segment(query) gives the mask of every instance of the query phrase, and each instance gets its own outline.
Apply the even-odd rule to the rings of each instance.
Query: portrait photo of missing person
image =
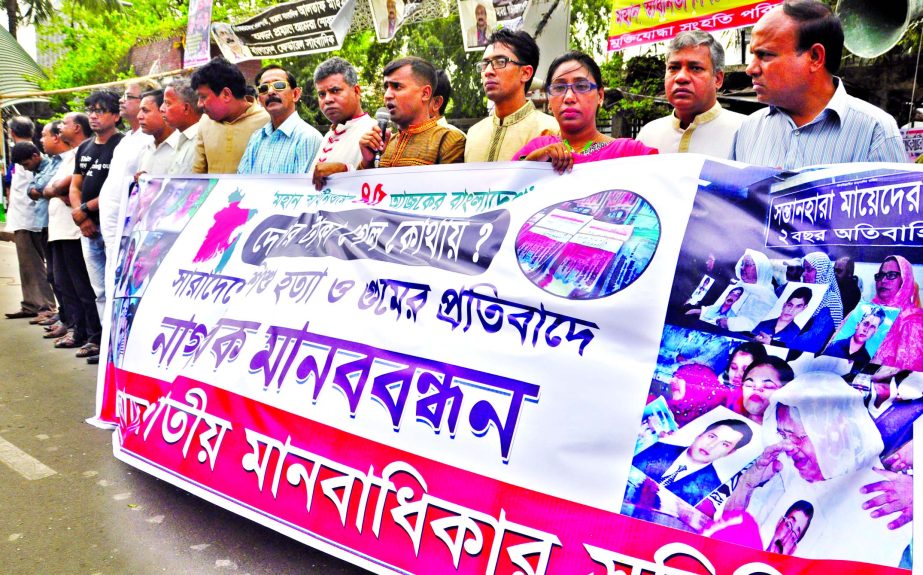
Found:
[[[212,32],[216,40],[216,42],[224,57],[233,63],[236,63],[253,57],[250,51],[240,40],[229,24],[225,23],[214,23],[212,26]]]
[[[756,325],[751,332],[753,340],[768,345],[797,348],[794,343],[815,311],[820,306],[824,293],[828,289],[826,285],[795,282],[789,282],[776,303],[767,314],[765,318]]]
[[[390,40],[394,36],[404,19],[404,4],[402,0],[378,0],[372,3],[374,20],[378,23],[376,29],[380,41]]]
[[[863,302],[859,304],[847,318],[822,354],[848,360],[852,362],[851,370],[855,371],[861,369],[871,361],[901,310],[893,308]]]
[[[668,491],[689,505],[695,506],[721,485],[740,471],[759,454],[761,447],[758,442],[752,441],[758,430],[757,426],[724,407],[719,407],[687,425],[667,438],[657,442],[636,454],[631,465],[640,471],[661,490]]]
[[[459,0],[459,11],[462,29],[464,33],[465,49],[470,51],[484,48],[491,34],[496,28],[496,15],[493,2],[489,0]]]
[[[798,544],[806,534],[814,516],[814,507],[810,502],[803,500],[798,500],[790,506],[778,521],[770,539],[765,548],[766,551],[786,555],[794,555],[797,549]]]

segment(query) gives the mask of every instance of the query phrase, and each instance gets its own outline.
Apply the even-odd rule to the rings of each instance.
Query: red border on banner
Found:
[[[120,459],[146,469],[186,490],[207,490],[210,500],[291,536],[294,531],[299,539],[383,572],[492,574],[533,573],[575,574],[612,573],[627,567],[649,565],[659,557],[660,572],[703,574],[759,573],[749,564],[762,563],[788,575],[828,572],[844,575],[895,575],[908,573],[901,569],[835,560],[814,561],[769,553],[651,523],[541,493],[406,452],[276,408],[211,385],[180,376],[172,383],[114,368],[110,373],[118,389],[119,424],[116,452]],[[511,551],[518,544],[520,552],[536,544],[536,533],[547,534],[558,542],[551,544],[547,570],[531,556],[527,571]],[[462,516],[479,525],[480,540],[469,531],[448,529],[440,539],[433,524],[451,525]],[[605,565],[590,558],[588,545],[621,555],[620,559]],[[385,469],[401,469],[382,484]],[[214,434],[223,420],[228,426],[220,435]],[[691,550],[693,554],[676,553],[677,548]],[[263,478],[253,467],[259,461]],[[214,448],[210,455],[203,447],[207,444]],[[453,560],[452,537],[458,564]],[[497,529],[497,523],[510,529]]]

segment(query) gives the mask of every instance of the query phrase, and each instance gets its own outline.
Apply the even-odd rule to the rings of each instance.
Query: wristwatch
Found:
[[[82,212],[87,215],[89,215],[90,211],[87,205],[87,203],[83,202],[79,207]]]

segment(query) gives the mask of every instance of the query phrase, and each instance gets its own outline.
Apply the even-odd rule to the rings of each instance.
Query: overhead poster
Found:
[[[609,51],[615,51],[634,46],[650,43],[667,41],[684,31],[697,30],[711,32],[754,25],[771,8],[782,3],[777,0],[723,0],[719,2],[699,0],[613,0],[608,45]]]
[[[185,44],[183,67],[187,68],[201,66],[210,60],[210,36],[209,31],[211,27],[212,0],[190,0],[188,11],[188,20]]]
[[[918,287],[923,277],[919,170],[905,165],[847,165],[793,175],[691,155],[665,155],[583,164],[564,177],[539,163],[478,164],[373,170],[335,176],[321,193],[303,177],[146,178],[131,199],[116,272],[100,419],[115,424],[115,457],[246,517],[377,573],[608,574],[620,573],[902,573],[912,562],[913,425],[923,410],[923,320]]]
[[[269,8],[257,15],[237,24],[221,23],[212,23],[212,33],[223,56],[233,63],[254,59],[285,57],[331,51],[340,48],[351,21],[356,0],[295,0]]]
[[[530,0],[458,0],[459,19],[463,36],[463,43],[466,51],[476,51],[484,49],[491,34],[500,27],[515,30],[522,28],[524,16],[530,4]]]

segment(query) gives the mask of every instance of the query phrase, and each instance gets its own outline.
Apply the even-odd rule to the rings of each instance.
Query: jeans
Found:
[[[105,287],[105,279],[106,257],[105,244],[101,234],[91,238],[85,237],[81,237],[81,243],[88,274],[93,290],[96,295],[96,304],[99,318],[103,318],[106,298]]]

